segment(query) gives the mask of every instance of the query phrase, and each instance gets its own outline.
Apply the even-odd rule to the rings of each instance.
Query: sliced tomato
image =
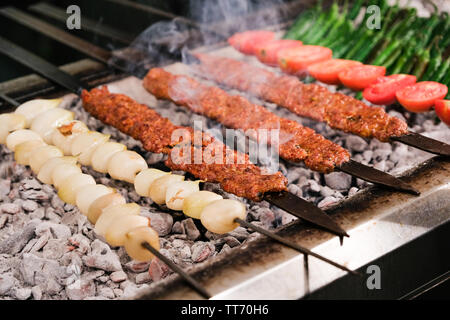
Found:
[[[435,109],[436,113],[441,120],[445,123],[450,126],[450,100],[439,100],[435,101]]]
[[[407,86],[412,85],[417,81],[416,77],[412,75],[402,74],[396,74],[377,78],[375,83],[364,89],[363,93],[363,97],[370,102],[374,104],[381,105],[386,105],[393,104],[396,100],[395,94],[399,90]]]
[[[423,112],[427,111],[434,105],[437,100],[441,100],[447,95],[448,89],[446,85],[441,84],[437,82],[429,81],[422,81],[424,82],[419,82],[413,85],[407,86],[400,90],[396,92],[396,97],[399,103],[409,111],[414,112]]]
[[[262,30],[251,30],[248,31],[237,33],[228,39],[228,43],[236,49],[241,52],[245,54],[251,55],[255,55],[257,48],[266,43],[275,40],[275,33],[270,31]]]
[[[351,67],[339,73],[338,76],[341,83],[347,87],[357,91],[361,91],[372,84],[376,82],[379,77],[384,76],[386,72],[386,68],[381,66],[363,65]]]
[[[276,66],[278,62],[278,54],[281,50],[291,48],[297,48],[302,46],[302,42],[297,40],[283,39],[281,40],[274,40],[266,43],[258,47],[256,55],[259,60],[264,63],[272,66]]]
[[[278,64],[283,71],[288,73],[295,74],[301,74],[305,72],[309,66],[319,62],[331,59],[333,55],[333,51],[331,49],[319,46],[313,46],[308,45],[295,48],[285,49],[281,50],[278,54]]]
[[[324,83],[331,84],[340,84],[340,81],[338,75],[341,72],[347,69],[358,65],[362,65],[362,63],[358,61],[341,59],[331,59],[329,60],[323,61],[312,65],[308,67],[308,72],[311,76],[320,81]]]

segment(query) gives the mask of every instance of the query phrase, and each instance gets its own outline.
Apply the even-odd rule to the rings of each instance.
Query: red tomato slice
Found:
[[[347,87],[357,91],[361,91],[372,84],[376,82],[379,77],[384,76],[386,72],[386,68],[381,66],[363,65],[352,67],[340,72],[338,76],[342,84]]]
[[[363,93],[363,97],[370,102],[374,104],[381,105],[386,105],[393,104],[396,100],[395,94],[399,90],[407,86],[412,85],[417,81],[416,77],[412,75],[402,74],[396,74],[392,75],[383,77],[379,77],[375,83],[364,89]]]
[[[413,85],[407,86],[400,90],[396,92],[396,97],[400,104],[404,107],[409,111],[414,112],[424,112],[429,110],[434,104],[436,100],[441,100],[447,95],[448,89],[446,85],[441,84],[437,82],[429,81],[422,81],[424,82],[419,82]]]
[[[272,66],[276,66],[278,62],[278,54],[281,50],[291,48],[297,48],[302,46],[302,42],[297,40],[283,39],[281,40],[276,40],[268,42],[258,47],[256,55],[259,60],[264,63]]]
[[[320,81],[324,83],[331,84],[340,84],[340,81],[338,75],[341,72],[353,66],[362,65],[362,63],[358,61],[341,59],[331,59],[325,61],[314,64],[308,67],[308,71],[311,76]]]
[[[260,46],[275,39],[275,33],[270,31],[262,30],[250,30],[252,31],[247,31],[239,33],[234,34],[233,36],[228,39],[228,43],[236,49],[241,52],[245,54],[252,55],[256,54],[256,49]]]
[[[310,45],[306,45],[296,48],[284,49],[279,52],[278,57],[278,64],[283,71],[288,73],[295,74],[300,74],[305,72],[308,66],[323,61],[328,60],[332,58],[332,50],[328,48],[320,46]]]
[[[435,103],[435,109],[436,113],[441,120],[445,123],[450,126],[450,100],[437,100]]]

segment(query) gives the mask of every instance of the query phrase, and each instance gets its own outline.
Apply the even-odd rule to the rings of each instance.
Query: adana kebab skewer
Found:
[[[240,194],[250,194],[249,198],[255,197],[266,201],[305,221],[338,235],[341,239],[348,234],[323,211],[313,204],[286,191],[287,179],[280,174],[270,175],[263,175],[258,167],[250,164],[237,166],[212,164],[213,165],[176,165],[170,157],[166,163],[172,170],[181,170],[189,172],[198,178],[205,180],[210,180],[207,173],[220,175],[215,181],[227,185],[229,191]],[[170,147],[170,138],[161,136],[155,130],[162,129],[166,131],[174,126],[168,120],[161,117],[155,112],[144,105],[139,104],[130,98],[123,95],[108,95],[97,88],[96,92],[108,105],[98,104],[99,109],[103,109],[102,116],[113,124],[119,125],[123,129],[141,139],[145,148],[154,152],[168,151]],[[17,61],[25,65],[39,74],[73,92],[79,94],[84,85],[52,64],[5,39],[0,38],[0,51]],[[149,117],[148,121],[139,121],[141,114]],[[267,191],[272,187],[273,191],[264,193],[257,189],[260,186]],[[152,133],[157,138],[152,142],[149,138]],[[255,179],[259,179],[259,185],[251,185]],[[238,169],[240,174],[236,175],[234,169]],[[239,186],[237,190],[233,190],[233,185]],[[92,104],[92,112],[96,109]],[[132,130],[133,126],[140,130]],[[94,103],[99,101],[90,100]],[[169,144],[165,147],[164,142]],[[270,187],[267,182],[272,183]],[[177,147],[182,149],[182,145]],[[236,152],[231,153],[236,156]]]
[[[347,168],[347,172],[365,180],[417,195],[420,194],[405,182],[386,173],[350,160],[350,155],[347,150],[320,135],[313,130],[303,126],[295,121],[279,117],[262,106],[254,104],[243,97],[232,95],[219,88],[205,85],[190,77],[183,75],[174,75],[160,68],[155,68],[150,70],[144,80],[144,87],[157,98],[169,100],[192,111],[206,116],[230,128],[244,130],[251,139],[258,140],[257,129],[279,129],[280,135],[279,155],[284,159],[295,162],[304,161],[308,168],[323,173],[333,172],[336,168]]]
[[[63,201],[78,206],[82,214],[87,215],[90,222],[95,224],[96,233],[104,237],[108,243],[115,246],[124,245],[131,257],[140,260],[151,259],[151,255],[146,254],[136,247],[136,238],[148,239],[152,245],[151,250],[148,243],[143,243],[144,248],[154,253],[154,246],[159,247],[156,232],[150,228],[147,218],[139,217],[139,205],[126,205],[123,197],[112,189],[102,185],[97,185],[92,177],[82,173],[76,162],[97,168],[103,167],[99,172],[107,171],[110,175],[134,184],[137,192],[143,196],[148,196],[159,203],[156,198],[162,193],[168,207],[177,211],[182,207],[185,214],[199,211],[202,224],[212,232],[227,233],[240,225],[254,230],[267,236],[276,241],[304,254],[310,254],[343,270],[356,274],[347,268],[304,248],[269,231],[263,230],[244,220],[246,215],[244,205],[235,200],[225,200],[220,196],[208,191],[199,192],[197,182],[181,180],[185,177],[148,168],[144,159],[134,151],[127,151],[125,146],[118,143],[108,141],[109,137],[98,132],[89,131],[86,125],[79,121],[73,121],[73,113],[63,109],[56,108],[57,100],[33,100],[19,106],[14,113],[0,114],[0,125],[5,132],[2,132],[0,143],[4,143],[15,152],[15,159],[21,164],[30,166],[41,182],[54,185],[58,190],[58,194]],[[207,293],[198,284],[188,280],[201,294]],[[177,194],[176,200],[170,197],[171,193]],[[187,204],[180,206],[180,199]],[[173,270],[178,270],[168,262]],[[135,233],[133,228],[140,228]],[[32,130],[25,130],[28,126]]]
[[[424,136],[408,130],[406,123],[399,119],[388,115],[383,108],[369,106],[358,100],[338,92],[333,93],[324,87],[317,84],[304,84],[298,78],[287,75],[278,75],[268,70],[233,59],[205,54],[195,54],[196,60],[200,63],[195,67],[199,75],[231,88],[249,93],[266,101],[274,103],[300,116],[310,118],[317,121],[326,123],[332,128],[355,134],[365,138],[376,138],[382,142],[397,141],[430,153],[450,157],[450,145]],[[340,168],[345,172],[346,166]]]

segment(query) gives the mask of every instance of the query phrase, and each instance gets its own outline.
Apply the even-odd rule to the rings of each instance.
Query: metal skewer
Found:
[[[361,276],[361,274],[355,271],[351,270],[346,267],[315,253],[308,249],[301,246],[274,233],[257,226],[244,220],[239,218],[235,218],[235,222],[239,223],[241,226],[246,227],[262,234],[272,239],[289,247],[306,255],[310,255],[314,257],[332,265],[340,269],[348,272],[352,274]]]
[[[211,294],[201,285],[193,278],[187,273],[168,258],[166,257],[153,247],[149,244],[143,241],[142,246],[149,251],[159,259],[162,261],[175,272],[181,276],[185,281],[189,283],[192,287],[196,291],[202,296],[207,299],[211,299]]]
[[[47,79],[61,86],[78,95],[83,88],[89,88],[79,80],[61,70],[52,64],[30,52],[5,39],[0,37],[0,52],[21,63]],[[341,237],[348,236],[346,232],[323,211],[309,202],[294,195],[286,192],[275,194],[269,194],[265,195],[264,199],[297,217],[322,228]]]

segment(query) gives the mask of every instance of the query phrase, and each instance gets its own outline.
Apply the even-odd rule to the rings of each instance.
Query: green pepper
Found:
[[[442,83],[447,74],[450,70],[450,57],[449,57],[442,63],[438,71],[433,75],[432,79],[437,82],[441,82]]]
[[[337,21],[339,17],[339,7],[336,1],[334,1],[332,5],[326,21],[323,24],[322,28],[317,31],[313,36],[308,39],[309,43],[313,44],[317,44],[317,43],[329,30]]]
[[[429,81],[433,80],[434,75],[438,70],[442,62],[442,55],[441,51],[439,47],[439,43],[441,39],[441,35],[436,35],[433,41],[433,46],[431,52],[431,56],[430,61],[425,73],[422,78],[422,80]]]

